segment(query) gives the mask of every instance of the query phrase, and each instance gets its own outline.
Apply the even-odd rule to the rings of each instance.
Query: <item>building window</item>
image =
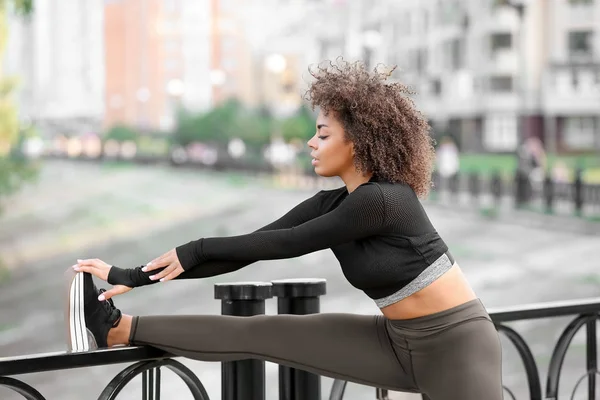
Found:
[[[595,117],[566,117],[564,125],[564,142],[570,149],[577,150],[588,150],[593,149],[598,145],[595,141]]]
[[[431,87],[431,93],[435,96],[441,96],[442,94],[442,84],[441,79],[437,78],[433,78],[430,83]]]
[[[507,114],[505,115],[493,115],[489,116],[485,119],[483,137],[483,145],[487,151],[512,151],[516,150],[518,142],[518,119],[516,115],[512,114]]]
[[[409,69],[414,72],[421,74],[425,72],[427,68],[427,62],[428,64],[427,55],[427,49],[423,48],[414,49],[408,50],[408,61]]]
[[[513,85],[513,80],[512,76],[494,76],[490,78],[490,91],[493,93],[509,93],[514,90]]]
[[[439,23],[442,25],[451,25],[459,22],[460,20],[462,9],[458,1],[454,0],[446,0],[442,2],[438,2]]]
[[[446,41],[443,45],[442,52],[443,50],[444,64],[445,68],[454,71],[459,69],[464,68],[465,64],[464,47],[464,41],[458,38],[454,38]]]
[[[571,59],[578,60],[588,60],[592,58],[593,52],[593,31],[589,30],[583,31],[573,31],[569,32],[568,37],[569,54]]]
[[[512,33],[493,33],[490,37],[490,44],[492,52],[495,52],[501,50],[508,50],[512,48]]]

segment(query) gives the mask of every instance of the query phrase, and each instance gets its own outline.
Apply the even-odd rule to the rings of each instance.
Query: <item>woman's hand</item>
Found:
[[[112,266],[99,259],[87,259],[83,260],[78,260],[77,264],[73,265],[73,269],[78,272],[86,272],[104,281],[107,281],[109,272]],[[133,288],[122,285],[114,285],[111,289],[101,294],[98,298],[101,301],[107,300],[113,297],[130,291]]]
[[[184,272],[184,270],[177,256],[175,248],[153,260],[146,264],[142,271],[146,272],[165,267],[160,273],[150,276],[150,280],[159,280],[162,282],[171,280],[175,278],[179,275]]]

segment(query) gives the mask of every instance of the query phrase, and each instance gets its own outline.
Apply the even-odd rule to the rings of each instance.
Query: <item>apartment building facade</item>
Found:
[[[372,67],[378,63],[398,66],[392,77],[408,84],[417,92],[414,99],[430,120],[436,136],[452,135],[463,151],[482,152],[513,152],[526,137],[539,137],[549,151],[574,152],[600,150],[600,0],[510,0],[511,6],[500,0],[373,0],[346,3],[347,11],[337,23],[346,26],[342,33],[320,41],[323,55],[329,58],[342,54],[351,59],[363,59]]]
[[[104,83],[102,29],[102,16],[103,0],[80,0],[66,2],[62,0],[37,0],[35,4],[35,13],[27,18],[20,18],[9,14],[9,35],[6,54],[3,63],[5,74],[18,76],[20,83],[16,98],[21,120],[34,122],[40,129],[41,134],[49,135],[63,133],[96,131],[100,129],[104,108],[103,93]]]
[[[175,126],[177,110],[181,107],[196,111],[210,107],[211,101],[209,38],[210,19],[208,13],[209,7],[208,0],[111,0],[104,3],[104,30],[105,96],[106,112],[104,118],[105,129],[118,124],[124,124],[145,131],[169,131]]]
[[[382,55],[401,66],[396,77],[407,80],[419,92],[416,101],[431,120],[437,135],[451,134],[464,151],[513,152],[525,138],[533,136],[541,139],[548,150],[562,152],[600,150],[600,19],[600,2],[593,0],[546,0],[512,1],[523,6],[522,11],[493,0],[419,1],[396,2],[388,13],[395,21],[389,29],[394,40],[387,40],[389,52]]]

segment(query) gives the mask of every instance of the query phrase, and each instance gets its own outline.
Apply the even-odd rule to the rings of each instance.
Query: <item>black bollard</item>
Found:
[[[265,362],[258,360],[241,360],[222,363],[222,400],[265,400]],[[272,297],[272,284],[265,282],[242,282],[238,283],[232,283],[214,284],[215,298],[222,301],[221,315],[238,316],[251,316],[265,314],[265,300]]]
[[[554,199],[555,195],[554,182],[551,175],[550,171],[547,171],[546,175],[544,179],[543,190],[545,202],[545,213],[553,213],[554,209]]]
[[[582,216],[583,202],[584,204],[583,187],[582,170],[579,166],[575,171],[575,178],[573,184],[573,197],[575,213],[578,216]]]
[[[491,181],[491,190],[493,197],[495,201],[496,208],[498,209],[500,208],[503,194],[503,185],[502,178],[499,172],[495,171],[492,176]]]
[[[326,293],[326,279],[289,279],[272,281],[273,287],[273,295],[278,298],[278,314],[287,314],[302,315],[320,313],[320,297]],[[279,366],[279,400],[319,400],[321,396],[320,376],[304,371],[283,366]]]
[[[479,175],[475,172],[473,172],[469,174],[468,186],[469,192],[471,199],[474,203],[478,203],[480,198],[481,187],[481,183]]]

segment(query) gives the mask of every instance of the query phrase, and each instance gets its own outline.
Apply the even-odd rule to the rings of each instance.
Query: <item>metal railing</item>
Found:
[[[497,172],[489,176],[474,172],[466,174],[456,174],[450,177],[441,177],[437,171],[432,174],[432,180],[434,184],[430,199],[436,201],[441,195],[448,195],[447,200],[453,203],[457,202],[458,197],[464,194],[468,197],[470,204],[485,204],[499,210],[504,205],[517,209],[523,209],[536,210],[545,214],[571,215],[592,218],[600,218],[600,184],[594,184],[584,183],[582,169],[576,169],[572,182],[556,182],[550,174],[546,174],[539,182],[535,182],[529,177],[518,171],[514,176],[508,179],[504,178]]]
[[[561,372],[567,350],[576,333],[585,326],[587,335],[586,370],[574,387],[572,397],[585,378],[588,378],[588,400],[596,400],[597,348],[597,337],[596,322],[600,315],[600,298],[541,303],[509,307],[488,310],[499,332],[507,337],[515,347],[525,368],[530,400],[557,400]],[[41,393],[28,384],[13,377],[17,375],[76,368],[125,363],[134,363],[115,376],[107,385],[99,396],[99,400],[115,399],[122,389],[138,375],[142,374],[142,399],[147,400],[160,400],[161,368],[166,367],[179,376],[185,383],[196,400],[208,400],[209,396],[201,382],[192,371],[174,359],[175,355],[150,347],[119,347],[87,352],[73,353],[63,352],[27,355],[0,359],[0,385],[10,388],[28,400],[45,400]],[[215,285],[215,298],[221,299],[222,315],[247,316],[265,314],[265,300],[275,296],[278,302],[278,314],[311,314],[320,312],[320,297],[326,293],[325,279],[294,279],[269,282],[229,283]],[[554,347],[549,365],[545,391],[543,391],[538,366],[527,342],[516,330],[505,324],[509,322],[557,317],[573,316],[572,320],[563,331]],[[222,400],[265,400],[265,362],[258,360],[242,360],[222,363]],[[321,398],[321,377],[311,373],[279,365],[279,400],[316,400]],[[346,387],[346,381],[334,380],[328,400],[342,400]],[[375,399],[388,400],[388,390],[374,388]],[[505,391],[511,399],[517,399],[512,390],[504,386]]]

